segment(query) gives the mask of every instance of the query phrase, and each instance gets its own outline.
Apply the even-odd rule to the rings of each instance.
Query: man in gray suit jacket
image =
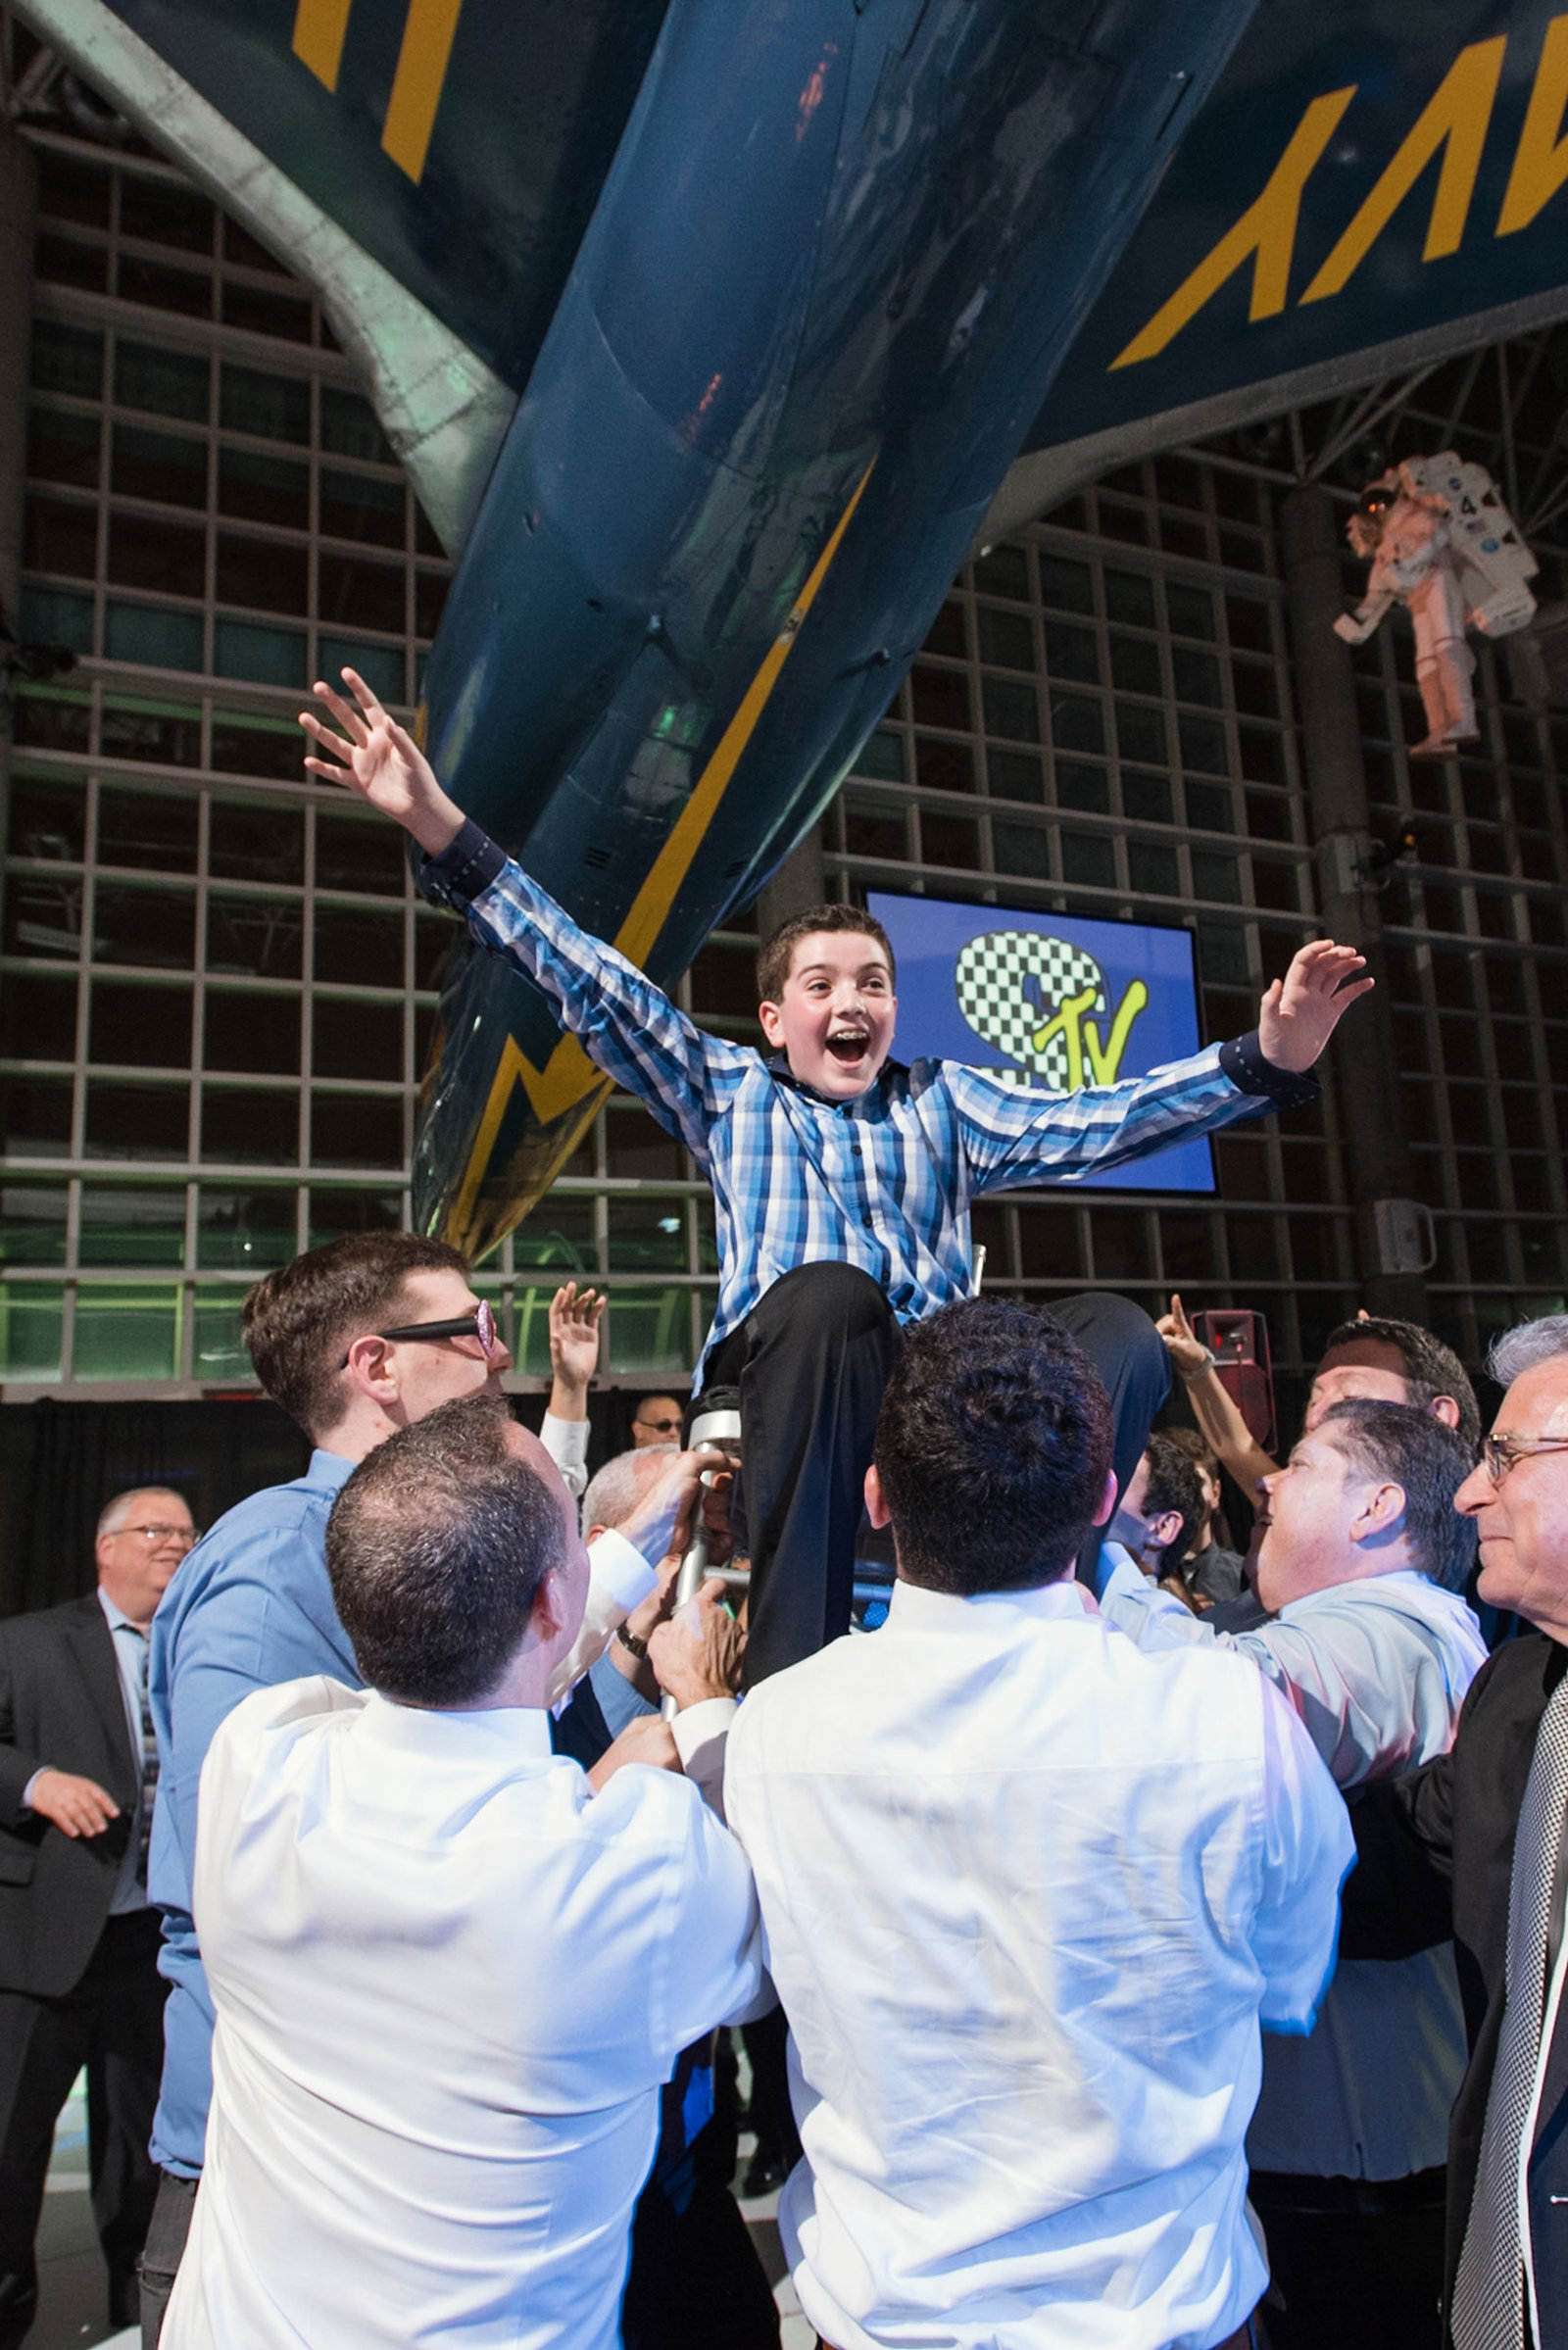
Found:
[[[146,1700],[147,1636],[159,1598],[197,1536],[182,1496],[156,1486],[122,1493],[101,1514],[96,1542],[97,1590],[63,1606],[0,1623],[0,2350],[17,2350],[33,2321],[37,2299],[34,2240],[56,2122],[78,2070],[87,2067],[90,2174],[94,2216],[109,2271],[111,2319],[121,2326],[135,2322],[138,2304],[135,2270],[157,2188],[148,2144],[161,2073],[164,1984],[157,1972],[161,1921],[146,1898],[146,1851],[158,1759]]]

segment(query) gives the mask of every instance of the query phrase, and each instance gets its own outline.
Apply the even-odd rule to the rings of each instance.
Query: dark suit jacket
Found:
[[[132,1749],[112,1635],[95,1592],[51,1610],[0,1621],[0,1989],[51,1996],[70,1990],[79,1981],[105,1925],[133,1820],[141,1771]],[[98,1838],[74,1840],[23,1805],[24,1788],[43,1764],[93,1779],[121,1805],[121,1814]]]
[[[1468,1691],[1451,1752],[1403,1778],[1371,1786],[1351,1807],[1359,1863],[1343,1889],[1342,1957],[1397,1958],[1452,1935],[1472,2053],[1449,2125],[1446,2300],[1451,2290],[1475,2185],[1483,2128],[1504,2007],[1504,1973],[1514,1839],[1542,1715],[1568,1663],[1568,1650],[1538,1633],[1507,1641],[1488,1662]],[[1533,2262],[1544,2350],[1568,2350],[1568,2014],[1565,2009],[1550,2051],[1529,2175]]]

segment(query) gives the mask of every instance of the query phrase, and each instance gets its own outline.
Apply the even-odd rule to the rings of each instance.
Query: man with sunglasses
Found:
[[[147,2144],[162,2068],[164,1984],[158,1971],[158,1917],[147,1896],[147,1840],[160,1759],[146,1710],[148,1633],[159,1598],[198,1535],[182,1495],[152,1486],[120,1493],[100,1513],[96,1538],[97,1589],[65,1605],[0,1623],[0,2350],[12,2350],[29,2331],[38,2296],[33,2246],[56,2122],[77,2072],[86,2065],[92,2214],[109,2273],[109,2315],[122,2327],[137,2318],[136,2267],[158,2185]]]
[[[251,1691],[319,1673],[359,1688],[355,1656],[336,1614],[325,1565],[325,1525],[335,1498],[356,1466],[395,1433],[453,1401],[499,1388],[513,1361],[488,1304],[471,1290],[466,1259],[447,1245],[411,1233],[352,1235],[309,1251],[257,1284],[245,1298],[243,1331],[262,1388],[305,1432],[315,1447],[305,1477],[253,1495],[220,1520],[172,1585],[154,1628],[151,1690],[164,1769],[151,1874],[152,1898],[165,1913],[163,1970],[171,1983],[162,2085],[152,2148],[163,2175],[142,2267],[143,2343],[156,2344],[192,2215],[203,2160],[211,2083],[212,2009],[190,1906],[200,1771],[218,1725]],[[584,1631],[567,1663],[567,1678],[588,1669],[623,1618],[655,1588],[653,1561],[662,1557],[697,1486],[695,1456],[671,1454],[671,1466],[625,1528],[595,1544]],[[562,1443],[560,1379],[546,1425],[547,1447],[569,1478],[573,1445]],[[583,1356],[596,1342],[596,1309],[590,1298],[568,1299]]]
[[[1568,1795],[1568,1313],[1525,1323],[1495,1342],[1489,1368],[1505,1391],[1481,1465],[1459,1490],[1455,1506],[1477,1523],[1482,1599],[1534,1627],[1497,1649],[1471,1687],[1451,1751],[1410,1776],[1370,1788],[1351,1812],[1361,1863],[1346,1885],[1342,1956],[1396,1958],[1453,1935],[1471,2055],[1451,2118],[1448,2156],[1446,2339],[1458,2350],[1568,2350],[1568,1934],[1563,1933]]]

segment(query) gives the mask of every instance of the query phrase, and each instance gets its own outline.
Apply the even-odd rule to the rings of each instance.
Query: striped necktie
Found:
[[[1521,2350],[1526,2339],[1525,2287],[1519,2203],[1520,2165],[1541,2050],[1553,1887],[1568,1800],[1568,1682],[1564,1677],[1541,1720],[1514,1848],[1505,1970],[1505,2006],[1484,2126],[1477,2179],[1454,2289],[1451,2328],[1456,2350]]]
[[[139,1653],[138,1685],[140,1713],[141,1766],[136,1883],[146,1886],[154,1800],[159,1778],[160,1764],[154,1724],[150,1709],[148,1685],[149,1673],[150,1635],[138,1630]]]

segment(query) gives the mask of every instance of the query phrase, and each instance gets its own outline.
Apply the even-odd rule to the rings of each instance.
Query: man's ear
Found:
[[[1161,1513],[1151,1521],[1147,1538],[1149,1546],[1163,1551],[1169,1548],[1179,1536],[1182,1526],[1182,1515],[1179,1509]]]
[[[774,1002],[765,1001],[759,1005],[759,1019],[767,1042],[776,1049],[782,1048],[784,1041],[782,1007]]]
[[[1393,1480],[1384,1480],[1367,1490],[1366,1496],[1348,1530],[1348,1540],[1358,1543],[1387,1540],[1402,1529],[1407,1505],[1405,1492]]]
[[[1100,1505],[1092,1520],[1093,1526],[1100,1527],[1106,1525],[1115,1514],[1118,1497],[1118,1492],[1114,1469],[1108,1473]]]
[[[397,1399],[397,1382],[391,1376],[386,1342],[372,1335],[364,1335],[355,1340],[348,1349],[345,1369],[355,1389],[384,1406]]]
[[[1461,1413],[1458,1401],[1452,1396],[1443,1395],[1432,1399],[1429,1408],[1431,1415],[1447,1428],[1457,1431],[1461,1422]]]
[[[877,1469],[874,1463],[866,1471],[863,1488],[864,1501],[868,1518],[873,1528],[879,1531],[890,1525],[891,1516]]]
[[[545,1572],[536,1589],[529,1615],[529,1632],[541,1646],[549,1646],[567,1627],[565,1581],[561,1569],[553,1567]]]

